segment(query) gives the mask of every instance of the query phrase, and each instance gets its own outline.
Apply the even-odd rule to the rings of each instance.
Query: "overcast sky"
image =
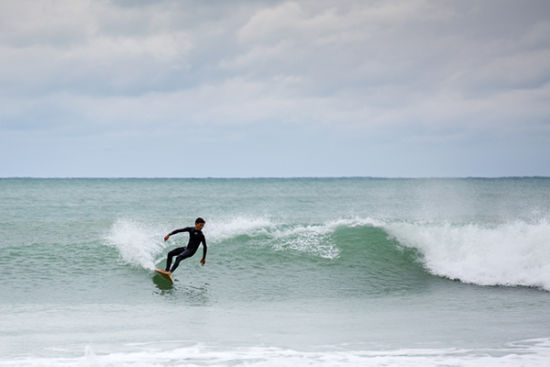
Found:
[[[550,1],[507,0],[449,1],[398,0],[380,1],[260,1],[0,0],[0,176],[77,177],[178,177],[381,176],[389,177],[550,175]]]

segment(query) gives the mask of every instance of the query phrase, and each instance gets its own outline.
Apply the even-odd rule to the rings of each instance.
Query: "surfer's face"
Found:
[[[196,223],[195,225],[195,229],[198,230],[202,230],[205,224],[206,223]]]

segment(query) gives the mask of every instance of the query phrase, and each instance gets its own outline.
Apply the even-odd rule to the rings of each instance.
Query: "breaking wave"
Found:
[[[338,219],[321,223],[297,224],[269,218],[236,217],[229,219],[212,219],[204,230],[209,245],[252,246],[264,248],[268,251],[290,251],[328,260],[339,260],[345,247],[349,258],[358,255],[384,258],[381,267],[392,262],[388,257],[402,256],[396,248],[415,250],[418,256],[409,257],[406,261],[420,263],[428,273],[438,276],[484,286],[493,285],[538,287],[550,291],[550,223],[546,218],[535,222],[517,221],[495,225],[476,223],[461,224],[426,222],[409,222],[363,218]],[[108,244],[116,248],[125,263],[147,269],[154,269],[155,265],[164,255],[167,244],[162,241],[167,230],[121,218],[113,224],[106,240]],[[372,251],[374,230],[383,231],[386,240],[377,246],[376,251]]]

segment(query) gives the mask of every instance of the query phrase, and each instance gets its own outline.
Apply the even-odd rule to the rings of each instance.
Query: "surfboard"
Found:
[[[171,278],[171,273],[160,269],[155,269],[155,272],[159,274],[170,281],[173,285],[174,282],[172,276]]]

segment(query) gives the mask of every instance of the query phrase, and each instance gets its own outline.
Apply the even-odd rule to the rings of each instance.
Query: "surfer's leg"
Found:
[[[189,257],[193,255],[192,253],[188,252],[184,252],[184,253],[176,257],[174,264],[170,270],[169,270],[171,273],[174,272],[179,265],[180,262],[184,259]]]
[[[179,247],[181,248],[177,248],[169,252],[167,256],[167,260],[165,270],[168,271],[169,271],[172,261],[172,259],[173,257],[178,255],[186,250],[186,247]]]

